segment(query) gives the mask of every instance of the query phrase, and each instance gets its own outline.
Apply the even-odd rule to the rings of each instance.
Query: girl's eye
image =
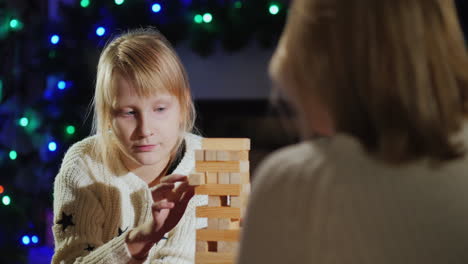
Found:
[[[162,112],[166,110],[166,108],[164,107],[160,107],[156,108],[157,113],[158,112]]]
[[[135,111],[124,111],[123,114],[127,116],[130,116],[135,114]]]

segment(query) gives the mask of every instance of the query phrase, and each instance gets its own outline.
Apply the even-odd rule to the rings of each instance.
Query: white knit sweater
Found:
[[[150,189],[146,183],[134,174],[126,171],[117,176],[106,169],[92,154],[91,149],[96,136],[91,136],[73,145],[66,153],[60,170],[55,180],[54,191],[54,221],[53,230],[55,241],[55,252],[52,263],[98,263],[102,264],[131,263],[140,263],[130,257],[124,238],[129,230],[145,222],[151,218],[151,207],[152,201]],[[205,221],[196,221],[195,212],[196,206],[207,205],[207,196],[195,196],[189,203],[185,213],[178,225],[151,249],[148,258],[143,262],[154,264],[159,263],[186,264],[194,262],[195,240],[195,229],[206,225]],[[186,151],[181,161],[172,173],[188,175],[194,167],[194,149],[201,149],[201,137],[188,133],[185,138]]]
[[[261,164],[254,177],[250,202],[244,226],[238,263],[243,264],[421,264],[468,264],[468,154],[462,159],[447,163],[437,168],[424,161],[414,162],[405,166],[391,167],[370,157],[354,139],[345,135],[338,135],[328,140],[308,141],[278,151]],[[467,126],[459,138],[468,149],[468,131]]]

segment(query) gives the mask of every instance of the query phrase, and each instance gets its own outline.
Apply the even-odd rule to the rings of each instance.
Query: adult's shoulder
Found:
[[[328,142],[322,138],[318,140],[313,140],[305,141],[278,149],[269,155],[263,160],[255,171],[253,181],[255,189],[257,185],[270,186],[277,183],[281,184],[293,181],[297,183],[301,181],[306,177],[310,177],[314,170],[318,171],[325,161],[325,153]]]

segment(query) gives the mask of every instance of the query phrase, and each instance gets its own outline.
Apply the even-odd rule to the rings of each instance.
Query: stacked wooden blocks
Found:
[[[196,185],[195,194],[208,195],[208,206],[196,207],[196,217],[208,218],[208,226],[204,229],[197,230],[196,239],[196,264],[230,264],[235,262],[240,232],[240,220],[243,216],[247,204],[250,187],[249,161],[250,139],[246,138],[205,138],[202,142],[202,150],[196,150],[196,172],[190,175],[189,184]]]

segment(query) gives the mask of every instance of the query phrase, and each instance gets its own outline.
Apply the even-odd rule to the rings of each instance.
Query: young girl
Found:
[[[243,230],[239,262],[243,264],[281,264],[312,263],[323,264],[468,263],[468,60],[465,43],[457,19],[453,0],[294,0],[290,11],[287,24],[270,66],[270,74],[297,112],[304,141],[281,150],[269,157],[255,173],[251,198]],[[325,139],[311,140],[311,134],[323,135]]]
[[[193,263],[194,259],[196,219],[195,207],[207,203],[206,196],[194,196],[193,187],[188,186],[187,176],[194,169],[194,149],[201,149],[201,138],[191,133],[194,124],[195,114],[185,70],[175,53],[163,36],[154,30],[146,29],[123,34],[108,44],[100,55],[94,101],[94,126],[95,134],[75,144],[68,150],[55,181],[54,192],[54,222],[55,252],[52,263]]]

